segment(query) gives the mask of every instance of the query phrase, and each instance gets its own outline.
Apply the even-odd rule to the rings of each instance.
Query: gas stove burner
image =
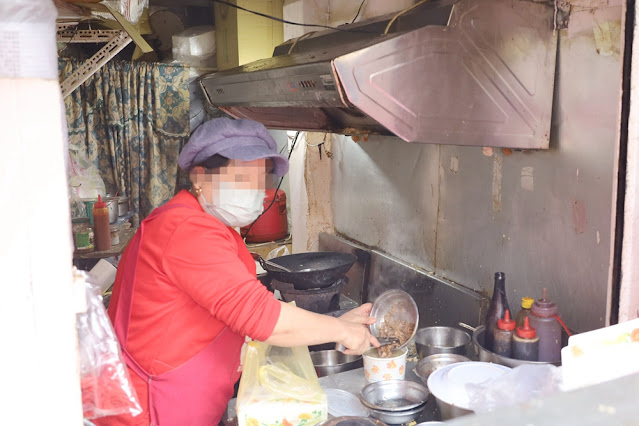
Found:
[[[339,309],[340,292],[345,287],[348,282],[348,278],[344,276],[340,279],[328,287],[322,288],[303,290],[297,290],[293,284],[274,280],[271,281],[271,287],[279,291],[283,300],[287,302],[295,301],[297,307],[318,313],[325,313],[337,310]]]

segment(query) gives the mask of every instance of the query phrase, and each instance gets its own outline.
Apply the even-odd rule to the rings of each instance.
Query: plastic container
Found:
[[[521,302],[521,309],[517,314],[515,318],[516,326],[519,327],[523,326],[525,317],[527,317],[530,313],[531,309],[534,299],[530,297],[522,297]]]
[[[494,337],[493,352],[499,355],[507,357],[512,357],[512,344],[516,326],[515,321],[510,318],[510,311],[507,309],[505,313],[504,318],[497,321],[497,326],[494,331]]]
[[[88,217],[90,226],[92,227],[94,226],[92,209],[93,210],[94,203],[98,200],[94,199],[82,199],[82,201],[85,205],[87,216]]]
[[[246,236],[244,240],[248,243],[260,243],[280,240],[285,238],[288,234],[287,205],[286,193],[280,189],[276,191],[275,189],[267,189],[265,193],[264,206],[264,212],[257,220],[246,235],[248,227],[241,228],[241,234]]]
[[[95,250],[100,251],[110,250],[111,246],[111,236],[110,229],[109,210],[106,204],[99,195],[98,200],[93,206],[92,212],[94,225],[93,225],[95,244]]]
[[[93,231],[90,226],[89,218],[74,218],[72,221],[72,231],[75,250],[73,251],[78,254],[87,253],[94,251],[94,236]]]
[[[370,383],[381,381],[394,380],[404,380],[405,376],[407,349],[406,347],[399,349],[393,349],[391,353],[391,357],[385,358],[379,357],[377,348],[371,348],[363,353],[364,369],[366,380]]]
[[[513,357],[516,359],[530,361],[538,361],[539,343],[539,338],[536,334],[536,330],[530,326],[530,318],[525,316],[524,323],[522,326],[517,327],[515,334],[513,337]]]
[[[555,317],[559,314],[557,305],[547,298],[546,289],[543,288],[542,298],[533,303],[529,317],[531,326],[536,330],[536,333],[539,338],[539,350],[538,361],[555,363],[561,361],[561,348],[562,326]]]
[[[493,351],[494,331],[497,325],[498,320],[504,317],[505,313],[509,308],[505,288],[505,273],[501,272],[496,272],[494,278],[494,287],[493,294],[487,313],[484,323],[486,328],[485,339],[485,344],[487,349]]]

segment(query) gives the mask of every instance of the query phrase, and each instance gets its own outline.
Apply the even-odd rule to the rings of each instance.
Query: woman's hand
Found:
[[[376,319],[369,316],[372,308],[372,304],[368,303],[352,310],[338,318],[343,328],[343,338],[338,342],[347,348],[344,353],[350,355],[360,355],[372,346],[379,347],[380,345],[376,338],[370,334],[368,325],[376,323]]]

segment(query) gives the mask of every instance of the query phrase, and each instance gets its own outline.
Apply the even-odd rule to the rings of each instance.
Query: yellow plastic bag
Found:
[[[327,397],[320,385],[307,347],[284,348],[270,345],[260,342],[250,342],[246,349],[236,407],[239,426],[311,426],[327,420]]]

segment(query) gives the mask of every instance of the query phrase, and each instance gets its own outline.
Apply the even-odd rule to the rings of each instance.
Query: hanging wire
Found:
[[[358,9],[357,13],[351,22],[351,24],[353,24],[359,15],[366,0],[362,0],[362,1]]]
[[[260,16],[280,22],[292,25],[311,27],[322,28],[336,30],[346,32],[361,33],[378,34],[378,32],[367,31],[363,30],[352,30],[329,26],[325,25],[313,24],[305,24],[282,19],[269,15],[259,12],[248,9],[228,2],[223,0],[211,0],[215,2],[222,4]]]
[[[272,200],[268,207],[254,220],[246,230],[242,238],[245,239],[252,228],[262,215],[264,215],[272,206],[277,198],[277,194],[285,176],[282,176],[277,186]],[[290,150],[288,156],[289,161],[292,154],[299,136],[301,132],[297,131],[293,139]]]
[[[403,10],[398,13],[391,19],[387,25],[383,34],[384,35],[386,35],[390,29],[392,25],[400,16],[417,7],[431,0],[422,0]]]

